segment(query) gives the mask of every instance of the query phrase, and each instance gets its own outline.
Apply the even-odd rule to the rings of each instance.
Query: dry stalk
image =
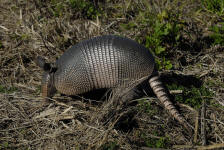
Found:
[[[205,100],[203,100],[201,112],[201,132],[202,144],[203,146],[206,145],[206,129],[205,131],[206,125],[206,121],[205,123],[206,120],[205,119],[206,115],[205,117],[206,107],[205,109],[206,105],[205,107],[206,103],[205,105]]]
[[[194,140],[193,140],[195,144],[197,141],[198,132],[199,122],[199,114],[200,113],[196,112],[195,125],[195,126],[194,130],[195,128],[194,133]]]

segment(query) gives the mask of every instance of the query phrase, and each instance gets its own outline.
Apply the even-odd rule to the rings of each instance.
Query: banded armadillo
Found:
[[[57,90],[62,93],[68,95],[75,95],[84,93],[95,89],[106,88],[111,88],[119,86],[122,87],[133,86],[133,84],[139,84],[145,80],[149,80],[149,84],[160,101],[171,114],[176,119],[186,127],[188,127],[185,120],[175,108],[168,96],[168,94],[165,89],[159,78],[158,72],[156,71],[154,58],[148,49],[134,41],[130,39],[113,35],[105,35],[82,41],[69,49],[57,60],[55,64],[49,64],[41,57],[37,57],[37,64],[45,71],[42,80],[42,97],[52,97]]]

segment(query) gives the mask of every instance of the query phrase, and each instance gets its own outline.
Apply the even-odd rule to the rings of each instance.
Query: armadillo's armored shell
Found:
[[[118,36],[108,35],[94,38],[89,40],[85,40],[77,44],[69,49],[56,61],[57,69],[54,76],[55,80],[55,85],[56,89],[62,93],[70,95],[80,94],[94,89],[105,88],[109,88],[119,86],[126,86],[129,84],[134,82],[136,84],[148,78],[151,74],[154,68],[154,59],[150,51],[136,42],[127,38],[123,38]]]

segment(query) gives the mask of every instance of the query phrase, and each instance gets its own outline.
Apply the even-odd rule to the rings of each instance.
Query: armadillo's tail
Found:
[[[149,80],[149,83],[154,92],[160,101],[173,117],[182,124],[183,124],[186,129],[192,133],[191,126],[189,124],[178,111],[170,100],[168,93],[169,91],[165,89],[164,85],[162,83],[158,74],[154,75],[156,76],[152,76]]]

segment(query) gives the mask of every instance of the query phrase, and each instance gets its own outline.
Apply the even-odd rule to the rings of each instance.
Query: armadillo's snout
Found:
[[[53,75],[49,74],[51,73],[45,72],[43,75],[42,79],[42,83],[41,88],[42,96],[45,98],[50,98],[54,96],[52,95],[54,95],[56,91],[53,80]]]

